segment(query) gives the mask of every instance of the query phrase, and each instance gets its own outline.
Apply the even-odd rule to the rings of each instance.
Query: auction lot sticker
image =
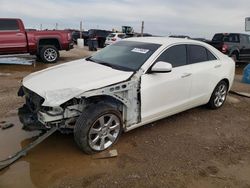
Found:
[[[132,50],[131,51],[133,52],[145,54],[149,51],[149,49],[135,48]]]

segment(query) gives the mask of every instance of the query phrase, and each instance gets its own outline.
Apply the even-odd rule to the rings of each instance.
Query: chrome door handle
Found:
[[[188,77],[192,75],[191,73],[184,73],[181,77],[183,78]]]
[[[214,68],[218,68],[222,66],[220,65],[215,65]]]

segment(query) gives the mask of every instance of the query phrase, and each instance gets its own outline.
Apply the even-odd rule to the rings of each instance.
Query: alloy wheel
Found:
[[[120,119],[114,114],[105,114],[101,116],[100,116],[92,125],[89,131],[88,136],[88,141],[89,145],[93,150],[100,151],[104,150],[113,144],[117,139],[118,138],[121,127]]]

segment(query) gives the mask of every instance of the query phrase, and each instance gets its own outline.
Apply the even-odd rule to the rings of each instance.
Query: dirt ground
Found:
[[[8,168],[0,172],[0,187],[7,188],[17,187],[24,188],[43,188],[47,187],[58,188],[103,187],[142,187],[191,188],[250,188],[250,99],[230,94],[225,104],[220,110],[209,110],[204,106],[192,109],[187,111],[142,127],[122,135],[118,142],[112,149],[117,149],[119,155],[115,158],[101,159],[95,159],[95,155],[91,156],[83,153],[74,145],[73,135],[63,135],[57,132],[35,148],[27,155]],[[35,66],[0,65],[0,120],[16,124],[13,128],[6,130],[0,130],[0,161],[28,143],[38,132],[26,132],[22,130],[22,126],[17,117],[17,108],[23,105],[23,99],[16,96],[22,78],[30,73],[54,65],[45,65],[37,62]],[[59,63],[81,58],[90,54],[86,49],[75,49],[69,52],[62,52]],[[237,69],[233,90],[246,92],[250,93],[250,85],[240,83],[243,66],[242,63]]]

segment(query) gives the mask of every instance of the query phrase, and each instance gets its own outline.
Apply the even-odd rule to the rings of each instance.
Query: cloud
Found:
[[[75,0],[71,1],[61,0],[45,0],[41,1],[19,0],[0,0],[0,17],[18,17],[23,19],[28,27],[34,27],[38,28],[41,23],[46,27],[53,28],[57,22],[60,28],[78,28],[80,20],[84,20],[84,25],[86,29],[93,28],[111,29],[113,28],[120,29],[122,25],[130,25],[134,27],[136,31],[140,31],[141,20],[145,20],[145,31],[151,33],[160,35],[179,34],[186,34],[199,37],[203,36],[210,37],[216,32],[244,32],[244,18],[248,16],[248,7],[250,7],[250,1],[246,0],[230,1],[223,0],[217,1],[213,0],[209,1],[203,0],[198,1],[192,0],[181,1],[159,0],[152,1],[146,0],[139,0],[135,1],[129,0],[108,0],[104,1],[98,0]]]

